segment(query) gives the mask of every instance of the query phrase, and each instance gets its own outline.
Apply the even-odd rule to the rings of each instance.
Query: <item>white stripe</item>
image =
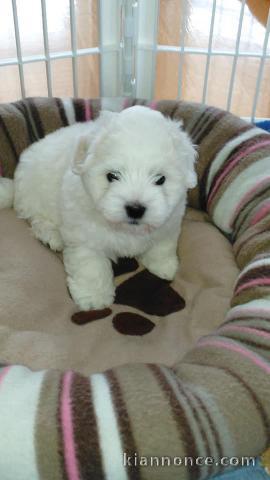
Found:
[[[36,462],[35,441],[35,430],[36,412],[45,371],[34,373],[23,367],[16,366],[10,369],[0,386],[0,413],[1,417],[0,426],[0,476],[1,480],[36,480],[40,479]]]
[[[269,156],[254,163],[238,174],[222,195],[214,210],[213,217],[215,224],[225,232],[229,233],[233,230],[230,225],[230,220],[236,206],[247,192],[251,189],[254,184],[254,180],[258,182],[264,179],[266,175],[270,175],[270,158]]]
[[[235,147],[239,146],[241,143],[258,135],[264,132],[259,128],[254,128],[243,133],[227,143],[225,145],[222,149],[217,155],[211,165],[208,176],[206,190],[207,194],[209,193],[210,187],[213,179],[215,175],[225,160],[231,153]]]
[[[248,317],[252,316],[261,318],[262,314],[260,310],[264,310],[264,315],[266,318],[270,318],[270,298],[269,296],[262,299],[251,300],[251,301],[241,305],[236,306],[229,310],[226,316],[225,321],[227,321],[237,317],[242,318],[247,317],[247,310],[248,312]]]
[[[241,272],[238,277],[238,280],[246,273],[249,271],[262,266],[269,266],[270,264],[270,258],[262,258],[264,259],[259,259],[247,265]]]
[[[66,116],[68,120],[69,125],[76,123],[76,121],[74,107],[72,100],[69,98],[64,98],[62,99],[61,99],[63,104]]]
[[[109,385],[104,374],[95,374],[90,377],[90,380],[93,391],[94,406],[96,415],[101,449],[104,470],[107,480],[128,480],[128,476],[125,470],[123,459],[123,449],[121,443],[117,422],[111,396]]]

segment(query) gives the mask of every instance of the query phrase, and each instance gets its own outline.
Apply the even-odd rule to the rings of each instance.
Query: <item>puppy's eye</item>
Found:
[[[155,185],[161,185],[165,183],[166,178],[165,176],[161,176],[155,183]]]
[[[119,180],[119,174],[118,174],[114,172],[111,172],[107,173],[106,177],[109,183],[110,181],[110,183],[116,180]]]

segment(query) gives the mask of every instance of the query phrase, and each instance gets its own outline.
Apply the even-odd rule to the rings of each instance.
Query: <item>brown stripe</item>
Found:
[[[11,150],[15,160],[16,165],[18,162],[18,155],[15,146],[8,130],[2,117],[0,115],[0,128],[1,126],[5,135]]]
[[[59,464],[60,462],[62,474],[62,480],[70,480],[67,475],[66,470],[66,466],[64,448],[64,436],[62,428],[61,407],[62,409],[62,396],[64,377],[65,373],[63,373],[59,381],[60,389],[59,387],[58,404],[57,416],[58,428],[58,451],[60,459]]]
[[[55,98],[56,105],[57,105],[60,117],[64,127],[69,125],[68,120],[66,116],[65,110],[61,99],[59,98]]]
[[[92,120],[94,120],[99,116],[101,108],[101,99],[91,99],[90,101],[92,117]]]
[[[206,457],[210,457],[212,452],[211,451],[207,435],[201,422],[201,420],[197,411],[190,400],[190,397],[196,398],[198,401],[198,399],[194,393],[192,392],[186,386],[186,390],[188,390],[189,394],[188,396],[181,383],[180,379],[176,375],[175,380],[181,393],[185,399],[190,408],[199,428],[201,436],[203,440],[203,442],[206,448]],[[209,475],[213,469],[209,465],[205,465],[205,474]]]
[[[258,144],[258,149],[261,151],[265,149],[269,149],[270,145],[262,146],[257,143],[264,139],[270,140],[269,135],[265,134],[259,134],[252,138],[242,142],[240,145],[237,145],[223,163],[216,173],[211,183],[211,187],[209,191],[209,196],[215,186],[217,181],[227,167],[233,162],[240,152]],[[241,158],[241,163],[249,154],[244,154],[245,156]],[[252,154],[253,154],[257,151],[253,151]]]
[[[243,237],[239,237],[237,241],[233,246],[234,256],[238,256],[242,248],[244,247],[252,240],[256,237],[264,233],[269,233],[269,241],[270,239],[270,233],[269,229],[270,225],[270,222],[264,222],[265,219],[264,218],[260,225],[260,222],[246,230],[245,234],[246,234],[243,241]],[[252,232],[249,236],[248,234],[250,233],[249,230]],[[258,240],[258,246],[260,246]]]
[[[208,122],[209,116],[210,116],[212,112],[212,108],[210,107],[206,107],[196,121],[192,127],[189,133],[193,141],[195,141],[195,138],[197,134],[198,134],[201,127],[207,120]]]
[[[134,454],[138,452],[138,451],[133,434],[130,420],[129,416],[119,383],[115,374],[111,369],[104,374],[110,385],[110,389],[112,397],[121,437],[123,450],[128,456],[134,457]],[[140,466],[136,465],[126,467],[128,476],[130,480],[138,480],[141,478],[140,473]]]
[[[219,457],[221,458],[223,453],[222,447],[221,445],[218,431],[216,429],[212,419],[205,405],[200,397],[193,390],[192,393],[190,389],[186,384],[186,387],[190,392],[196,399],[200,407],[203,411],[208,422],[210,429],[215,440],[215,444],[217,448]]]
[[[234,166],[226,175],[222,180],[211,199],[210,203],[208,197],[208,211],[209,215],[212,215],[216,207],[216,205],[220,199],[237,177],[250,166],[255,164],[261,160],[265,158],[265,148],[261,148],[256,151],[250,153],[246,155],[238,162]],[[212,193],[214,188],[216,184],[212,183],[211,188],[209,195]],[[269,145],[267,148],[269,149]]]
[[[54,131],[63,127],[62,121],[60,115],[57,105],[54,98],[35,97],[34,101],[36,109],[39,115],[41,125],[43,129],[44,136]]]
[[[250,346],[250,347],[264,351],[269,352],[269,356],[270,354],[270,345],[262,344],[255,341],[249,340],[244,337],[246,335],[251,335],[250,333],[248,334],[244,332],[241,332],[241,338],[239,338],[239,332],[231,331],[232,332],[226,331],[222,332],[221,330],[222,337],[226,337],[226,338],[235,340],[240,341],[244,345]],[[265,342],[265,338],[260,341]]]
[[[257,135],[251,138],[245,140],[241,143],[236,146],[230,153],[226,160],[216,174],[213,180],[215,180],[224,170],[232,161],[234,161],[238,154],[244,150],[254,146],[258,144],[258,148],[269,148],[269,145],[263,147],[258,143],[261,141],[265,139],[270,141],[270,139],[269,134],[263,133],[259,134],[259,132]]]
[[[83,122],[86,120],[85,115],[85,102],[83,99],[79,99],[75,98],[77,99],[73,99],[73,101],[75,116],[76,122]]]
[[[256,299],[262,299],[270,293],[270,287],[267,285],[260,285],[262,286],[258,286],[245,289],[240,292],[231,299],[231,306],[238,306]]]
[[[183,120],[185,128],[188,134],[191,136],[191,132],[198,120],[206,110],[206,106],[202,105],[198,103],[192,103],[181,101],[182,102],[178,102],[177,119],[179,119]]]
[[[98,430],[95,413],[93,405],[93,399],[89,379],[77,373],[73,381],[71,389],[73,424],[74,439],[76,447],[76,457],[78,461],[80,474],[82,479],[100,480],[105,477],[102,465],[102,459],[99,442]]]
[[[216,157],[225,146],[230,142],[242,134],[249,130],[253,128],[253,126],[248,124],[240,127],[237,127],[237,131],[230,132],[230,135],[226,137],[226,141],[219,143],[218,148],[215,149],[206,167],[200,180],[199,188],[200,192],[200,204],[202,209],[205,210],[206,208],[207,200],[206,187],[211,166]]]
[[[242,207],[237,216],[234,220],[233,225],[233,240],[234,242],[237,238],[249,225],[245,225],[246,222],[255,209],[262,201],[270,196],[270,185],[267,185],[255,195]]]
[[[252,269],[248,271],[243,275],[241,277],[237,282],[235,288],[236,291],[241,285],[251,280],[262,278],[266,278],[270,277],[270,264],[269,266],[265,266],[255,267]]]
[[[249,263],[254,260],[254,259],[258,254],[263,253],[270,250],[270,240],[269,229],[266,231],[258,232],[256,237],[256,241],[246,242],[242,244],[237,255],[235,255],[237,263],[240,269],[247,265]]]
[[[177,102],[176,104],[172,110],[170,114],[170,116],[172,119],[176,119],[176,115],[178,111],[179,105]]]
[[[42,384],[35,422],[35,436],[36,456],[39,474],[41,479],[52,480],[63,480],[61,458],[59,458],[59,428],[56,420],[58,408],[59,394],[60,374],[55,371],[48,371],[45,376]]]
[[[21,101],[22,113],[23,113],[27,123],[28,127],[29,133],[31,136],[31,141],[32,143],[38,140],[39,139],[37,130],[29,108],[28,99]]]
[[[44,137],[45,135],[42,123],[40,118],[39,113],[34,101],[34,98],[29,98],[25,101],[27,101],[31,115],[33,119],[38,135],[39,140],[40,139]]]
[[[248,326],[250,328],[258,329],[262,331],[269,332],[270,330],[270,322],[268,319],[259,317],[237,317],[226,321],[222,323],[222,326],[228,325],[232,323],[240,322],[241,324],[244,323],[244,326]],[[261,325],[250,325],[250,322],[263,322],[264,327],[261,327]]]
[[[37,140],[38,139],[33,129],[30,121],[28,112],[25,105],[24,105],[23,101],[18,101],[13,104],[16,109],[23,115],[25,121],[28,134],[29,142],[30,144]]]
[[[198,134],[198,136],[196,136],[195,141],[196,144],[200,144],[205,137],[207,137],[214,127],[222,118],[228,114],[226,113],[228,112],[216,110],[218,111],[214,111],[213,116],[211,117],[209,122],[205,124],[203,128]]]
[[[147,104],[147,100],[138,98],[136,98],[135,100],[134,98],[133,106],[137,105],[146,106]]]
[[[228,367],[223,367],[215,365],[214,368],[222,371],[226,373],[238,381],[238,383],[242,385],[248,394],[248,395],[252,400],[254,404],[258,414],[261,418],[262,423],[266,440],[265,447],[266,448],[270,439],[270,424],[268,419],[268,415],[258,397],[251,387],[243,380],[243,378],[233,371]],[[210,366],[200,361],[201,366]]]
[[[194,458],[198,458],[199,454],[194,436],[185,413],[184,409],[178,400],[175,394],[157,365],[151,364],[149,366],[156,378],[160,386],[166,395],[169,404],[171,408],[171,412],[178,429],[183,446],[186,446],[185,456],[190,456]],[[187,467],[188,471],[188,479],[192,480],[195,478],[199,478],[200,474],[200,470],[199,466],[195,464],[195,465]]]
[[[207,136],[203,138],[199,146],[199,160],[196,165],[196,169],[198,174],[199,184],[196,188],[189,191],[189,200],[194,208],[202,208],[201,204],[200,191],[201,179],[204,174],[206,169],[215,157],[216,153],[220,151],[221,145],[225,145],[228,138],[229,138],[241,129],[247,125],[243,120],[234,116],[227,112],[213,127]]]

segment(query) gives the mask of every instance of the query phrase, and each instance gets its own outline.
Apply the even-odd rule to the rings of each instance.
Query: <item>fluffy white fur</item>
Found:
[[[15,173],[15,188],[14,207],[19,217],[29,219],[35,236],[54,250],[62,250],[69,289],[74,300],[82,310],[105,307],[113,303],[115,290],[111,261],[120,256],[137,256],[147,269],[163,279],[172,279],[178,267],[176,248],[186,201],[187,189],[196,186],[196,177],[194,169],[195,151],[186,133],[182,131],[180,123],[167,119],[161,113],[136,105],[119,113],[103,112],[95,122],[82,123],[61,129],[47,136],[24,151]],[[144,207],[145,211],[141,218],[128,217],[127,206]],[[163,184],[156,184],[162,177],[166,177]]]

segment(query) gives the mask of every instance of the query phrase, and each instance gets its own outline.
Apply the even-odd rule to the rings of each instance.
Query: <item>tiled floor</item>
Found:
[[[17,0],[18,11],[23,55],[43,54],[43,40],[40,2],[36,0]],[[249,116],[251,112],[259,66],[259,58],[242,58],[237,61],[236,76],[232,99],[232,111],[243,116]],[[241,5],[240,0],[217,0],[217,6],[212,49],[234,51]],[[185,44],[189,47],[207,48],[209,38],[209,30],[213,0],[189,0],[187,20],[185,24]],[[52,52],[70,50],[69,0],[46,0],[50,48]],[[233,57],[213,56],[210,62],[207,102],[225,108],[233,61]],[[98,46],[98,0],[75,0],[78,36],[77,40],[78,48]],[[178,93],[179,55],[175,53],[159,52],[157,58],[157,67],[155,93],[155,98],[176,98]],[[180,45],[182,0],[160,0],[160,16],[158,42],[164,45]],[[206,55],[184,54],[183,98],[201,102],[206,61]],[[97,55],[78,58],[79,96],[99,96],[99,61]],[[0,58],[16,57],[16,46],[14,34],[11,4],[11,0],[0,0]],[[265,29],[246,6],[240,45],[240,51],[253,52],[262,52]],[[70,58],[52,61],[52,73],[53,95],[68,96],[73,94],[72,83],[72,63]],[[45,63],[39,62],[24,66],[26,95],[47,95]],[[20,98],[19,76],[17,66],[0,67],[0,101],[8,101]],[[262,85],[256,115],[262,117],[270,117],[270,60],[266,59]],[[247,0],[252,8],[262,21],[265,21],[268,0]]]

